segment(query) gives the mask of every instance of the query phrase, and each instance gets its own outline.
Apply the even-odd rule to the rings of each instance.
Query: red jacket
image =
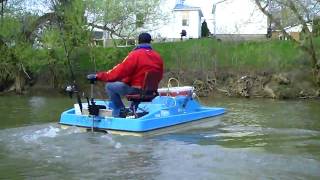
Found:
[[[130,52],[126,58],[119,64],[112,69],[106,72],[97,72],[97,79],[102,81],[109,82],[121,81],[131,86],[139,88],[143,86],[144,77],[146,72],[150,71],[154,71],[161,72],[163,77],[163,61],[159,54],[155,51],[151,49],[147,48],[140,48]]]

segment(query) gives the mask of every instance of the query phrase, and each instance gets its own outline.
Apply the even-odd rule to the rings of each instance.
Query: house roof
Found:
[[[199,11],[200,17],[203,17],[203,14],[200,7],[195,7],[183,4],[176,4],[173,10],[176,11]]]
[[[303,25],[301,24],[298,25],[285,27],[284,29],[285,31],[290,33],[291,32],[301,32],[303,28]],[[312,33],[312,25],[311,23],[307,23],[307,26],[310,32],[311,31]]]

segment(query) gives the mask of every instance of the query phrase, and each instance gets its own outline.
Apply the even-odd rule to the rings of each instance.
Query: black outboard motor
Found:
[[[100,115],[99,114],[99,110],[102,109],[106,109],[106,106],[102,105],[96,105],[96,103],[92,97],[91,101],[91,105],[89,99],[87,96],[88,109],[89,113],[89,115],[96,116]]]

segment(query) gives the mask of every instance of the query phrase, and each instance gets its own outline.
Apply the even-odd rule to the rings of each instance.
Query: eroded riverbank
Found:
[[[174,71],[166,72],[163,79],[158,87],[179,86],[193,86],[198,96],[203,97],[214,97],[219,96],[234,97],[257,98],[286,99],[320,99],[320,87],[316,85],[312,77],[312,72],[305,70],[294,70],[281,73],[270,71],[251,71],[237,72],[230,70],[210,71],[192,71],[188,70],[182,71]],[[40,78],[34,84],[25,86],[23,94],[28,95],[34,95],[65,94],[64,89],[67,84],[62,85],[56,88],[53,88]],[[81,94],[85,97],[90,95],[90,86],[84,77],[79,79],[80,88]],[[96,98],[107,98],[107,97],[104,91],[104,82],[99,82],[94,87],[94,94]],[[2,92],[2,95],[13,94],[15,93],[9,90],[6,92]],[[170,81],[170,83],[168,79],[174,79]]]
[[[316,85],[312,78],[312,72],[305,70],[294,70],[280,73],[269,71],[256,71],[236,72],[232,70],[227,70],[223,71],[214,71],[210,72],[208,71],[204,72],[198,71],[185,71],[171,72],[166,74],[165,78],[162,82],[162,86],[166,86],[166,82],[172,77],[178,79],[179,83],[185,85],[190,85],[194,86],[198,95],[206,97],[209,96],[222,95],[230,97],[262,98],[283,99],[307,99],[320,98],[320,87]],[[178,85],[174,80],[172,85]]]

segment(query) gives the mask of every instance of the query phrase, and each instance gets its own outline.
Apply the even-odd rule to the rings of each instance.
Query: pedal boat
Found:
[[[212,117],[221,115],[225,113],[225,109],[218,107],[209,107],[201,105],[198,100],[191,96],[182,95],[176,94],[176,96],[164,96],[160,95],[156,97],[150,102],[143,102],[139,104],[137,114],[146,114],[140,117],[128,116],[124,118],[111,117],[111,113],[105,115],[105,113],[98,116],[93,116],[77,112],[78,110],[74,108],[67,110],[61,114],[60,123],[62,127],[71,126],[83,127],[88,130],[103,131],[112,134],[140,136],[145,136],[155,134],[161,134],[173,131],[182,127],[191,126],[200,123],[206,119],[209,121],[213,121]],[[110,101],[96,100],[96,105],[103,105],[110,108]]]

